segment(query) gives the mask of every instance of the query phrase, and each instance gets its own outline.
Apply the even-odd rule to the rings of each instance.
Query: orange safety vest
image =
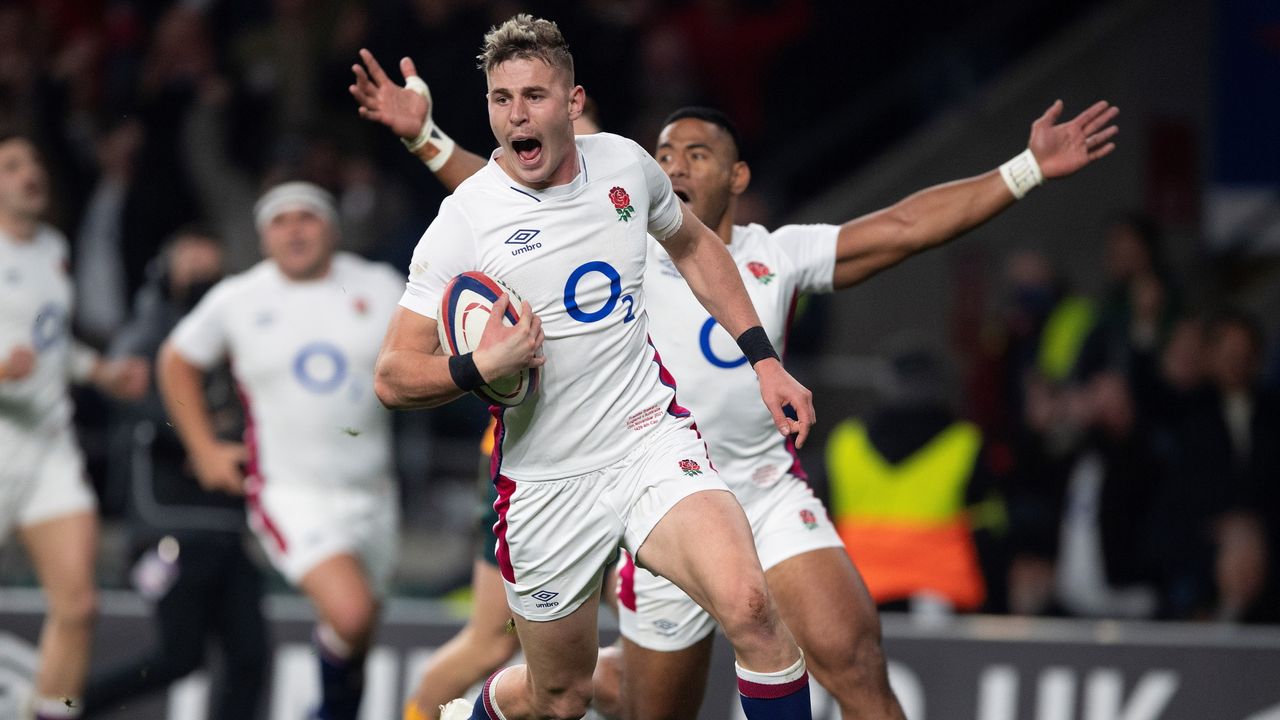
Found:
[[[862,424],[848,419],[834,430],[827,444],[827,464],[833,512],[839,534],[876,603],[899,601],[926,590],[945,598],[958,610],[976,610],[985,599],[985,587],[967,513],[965,494],[981,444],[981,431],[969,422],[956,422],[896,466],[885,460],[870,441]]]

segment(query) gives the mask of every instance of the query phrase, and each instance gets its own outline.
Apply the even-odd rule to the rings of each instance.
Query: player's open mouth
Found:
[[[540,155],[542,145],[540,141],[531,138],[512,141],[512,148],[522,163],[527,164],[535,163]]]
[[[689,201],[689,196],[687,192],[683,190],[676,190],[674,191],[678,198],[687,204]]]

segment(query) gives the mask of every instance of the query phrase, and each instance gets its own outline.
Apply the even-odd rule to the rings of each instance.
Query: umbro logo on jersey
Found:
[[[535,606],[539,608],[547,608],[559,606],[560,602],[553,602],[554,598],[558,597],[559,593],[545,590],[543,590],[532,594],[531,597],[539,601]]]
[[[511,251],[511,255],[514,256],[541,248],[542,244],[539,242],[534,242],[534,238],[540,233],[540,230],[534,229],[518,229],[503,243],[513,245],[518,245],[519,247]]]

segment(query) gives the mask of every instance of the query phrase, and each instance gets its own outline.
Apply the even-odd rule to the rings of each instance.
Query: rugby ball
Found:
[[[441,347],[451,356],[470,352],[479,346],[494,305],[504,292],[510,297],[510,303],[503,319],[504,325],[509,327],[519,323],[522,301],[521,297],[504,282],[478,271],[469,271],[456,276],[446,285],[441,300],[437,323]],[[508,407],[521,404],[537,391],[539,376],[538,368],[526,368],[520,372],[491,382],[474,391],[476,395],[487,402]]]

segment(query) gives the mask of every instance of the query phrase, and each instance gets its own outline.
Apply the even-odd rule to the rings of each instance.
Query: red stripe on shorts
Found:
[[[514,569],[511,562],[509,549],[506,538],[508,525],[507,516],[510,505],[511,497],[515,489],[515,482],[509,478],[499,475],[494,482],[498,495],[493,506],[498,515],[498,520],[493,527],[493,531],[497,539],[496,551],[495,555],[502,575],[507,582],[515,583]]]
[[[266,484],[259,465],[259,456],[255,422],[250,398],[246,390],[237,382],[236,389],[244,411],[245,426],[243,438],[247,454],[247,459],[245,464],[246,494],[250,510],[263,528],[270,536],[281,554],[288,552],[286,540],[276,524],[267,513],[261,501],[261,489]]]

